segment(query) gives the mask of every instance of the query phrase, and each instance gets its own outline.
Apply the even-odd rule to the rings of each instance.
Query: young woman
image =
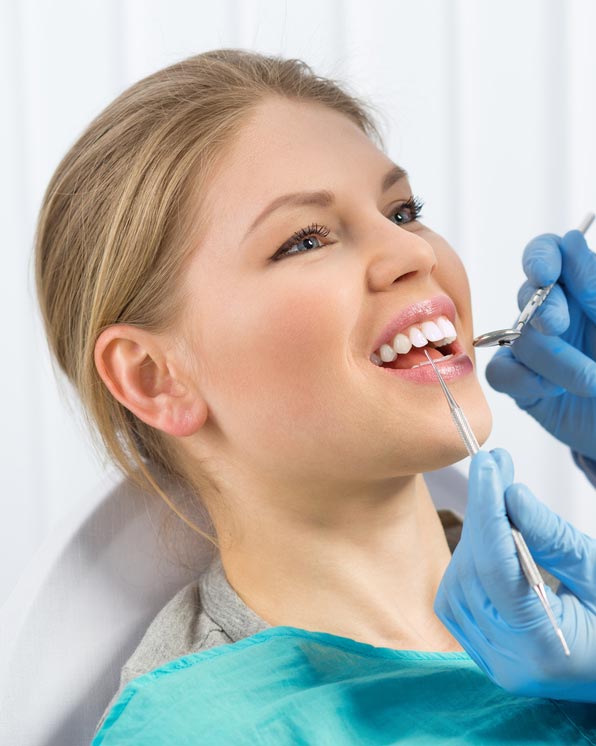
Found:
[[[367,105],[302,63],[227,48],[192,57],[141,80],[116,99],[93,122],[61,162],[48,187],[40,215],[36,252],[38,293],[52,351],[76,389],[106,448],[125,474],[157,490],[178,511],[150,476],[149,463],[189,484],[212,518],[218,552],[210,569],[162,610],[128,664],[94,743],[308,744],[465,743],[588,743],[586,712],[565,711],[549,700],[517,697],[497,688],[471,660],[433,611],[433,601],[452,552],[422,475],[466,456],[456,432],[444,427],[445,402],[422,350],[432,350],[481,444],[490,435],[491,415],[475,372],[470,294],[464,266],[448,242],[419,221],[420,206],[403,169],[386,155]]]

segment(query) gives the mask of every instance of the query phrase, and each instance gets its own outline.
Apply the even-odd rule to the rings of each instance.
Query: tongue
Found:
[[[394,369],[406,369],[423,362],[429,362],[423,350],[428,350],[430,356],[435,360],[442,358],[444,356],[438,349],[428,346],[421,348],[412,347],[408,353],[404,354],[398,354],[395,361],[388,363],[383,363],[383,367],[386,367]]]

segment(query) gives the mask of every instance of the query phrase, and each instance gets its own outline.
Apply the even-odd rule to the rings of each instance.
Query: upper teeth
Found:
[[[447,317],[441,315],[435,319],[413,325],[403,332],[397,333],[391,344],[384,344],[375,352],[371,356],[371,361],[378,365],[382,362],[391,362],[396,359],[397,355],[408,353],[412,347],[423,347],[430,342],[436,347],[440,347],[452,343],[457,337],[456,329]]]

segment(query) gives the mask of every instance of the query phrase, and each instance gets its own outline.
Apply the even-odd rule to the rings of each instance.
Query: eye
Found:
[[[401,205],[400,205],[398,209],[393,211],[390,215],[400,215],[399,219],[396,221],[398,225],[406,224],[417,220],[421,215],[421,210],[424,204],[422,200],[417,197],[413,196]]]
[[[285,256],[308,251],[313,248],[321,248],[318,246],[314,246],[315,242],[320,242],[318,236],[326,237],[329,233],[330,229],[324,225],[315,224],[301,229],[292,235],[278,250],[272,259],[276,261]],[[289,250],[298,247],[298,251],[291,251]],[[305,248],[300,249],[300,244],[304,244]]]
[[[271,258],[272,261],[277,261],[287,256],[307,252],[313,249],[321,248],[326,244],[322,244],[318,236],[325,237],[331,232],[328,227],[321,225],[315,223],[294,233],[276,252]],[[420,216],[424,202],[417,197],[411,196],[408,200],[404,202],[395,210],[390,215],[400,215],[396,224],[403,225],[416,221]]]

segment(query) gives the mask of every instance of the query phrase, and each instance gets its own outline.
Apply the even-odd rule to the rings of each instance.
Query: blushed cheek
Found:
[[[217,368],[218,380],[214,382],[213,399],[225,408],[228,424],[233,411],[255,418],[263,425],[275,429],[312,422],[327,395],[325,381],[329,376],[330,342],[335,338],[337,347],[337,313],[331,310],[328,293],[322,298],[286,289],[285,293],[270,295],[258,305],[253,298],[251,303],[245,304],[243,313],[234,312],[234,336],[229,345],[220,345]]]

